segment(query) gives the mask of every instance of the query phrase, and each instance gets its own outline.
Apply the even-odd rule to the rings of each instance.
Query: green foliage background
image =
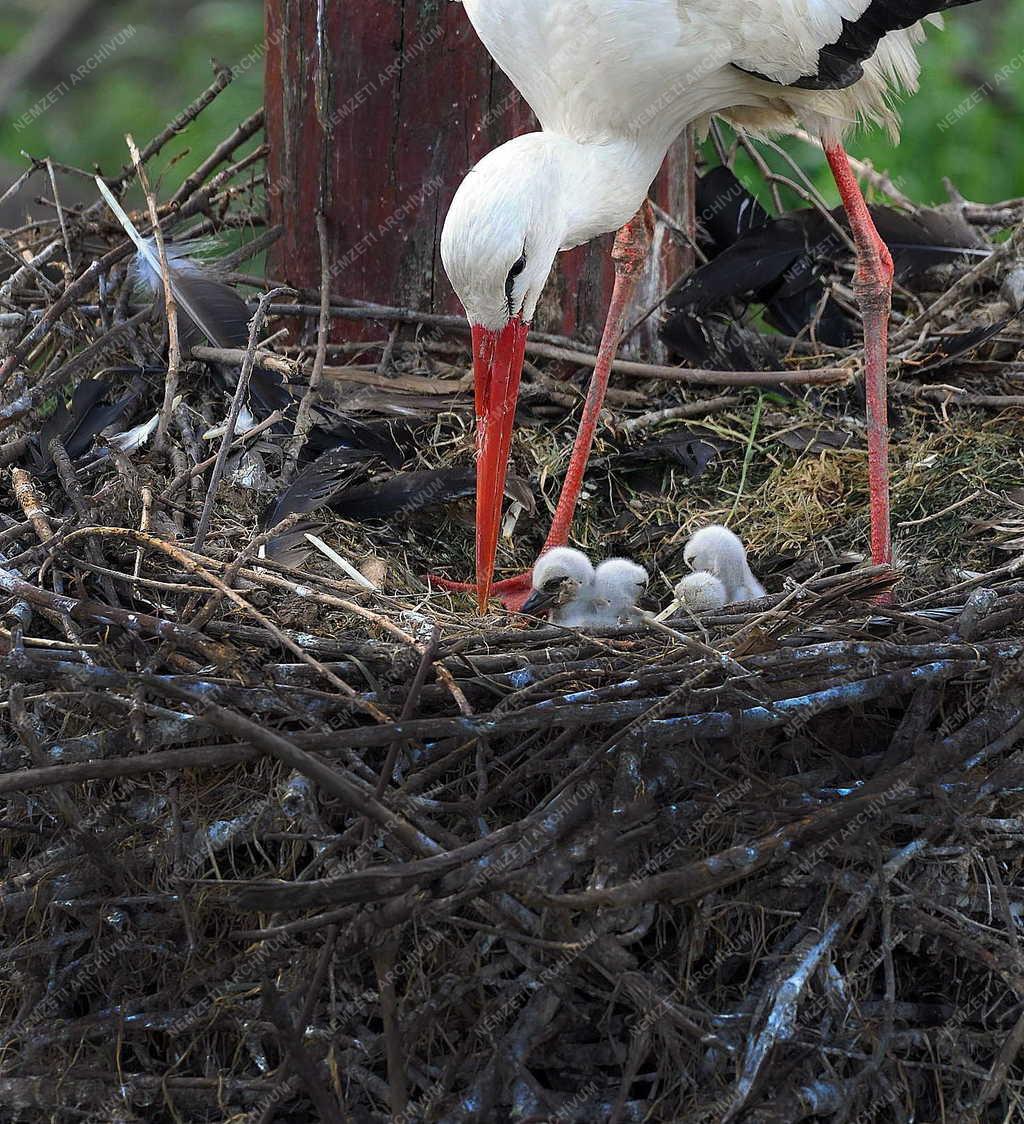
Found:
[[[102,1],[31,87],[19,91],[2,110],[0,121],[0,157],[7,179],[25,166],[20,150],[92,171],[95,164],[109,175],[129,160],[124,135],[130,131],[141,147],[213,80],[211,57],[236,70],[235,80],[183,134],[169,145],[154,168],[166,175],[165,187],[179,183],[239,121],[250,115],[262,102],[263,68],[263,13],[261,0],[202,0],[170,4],[140,3],[135,0],[109,4]],[[41,18],[40,9],[57,9],[63,1],[12,3],[0,3],[0,52],[15,52]],[[59,85],[122,30],[132,26],[135,32],[81,81],[24,128],[16,128],[17,118]]]
[[[25,165],[21,150],[91,170],[95,164],[109,173],[127,160],[123,135],[130,131],[142,145],[211,81],[210,56],[232,67],[245,66],[232,86],[165,153],[155,169],[165,175],[164,189],[182,179],[212,146],[261,101],[263,16],[261,0],[181,0],[172,6],[123,0],[97,4],[87,20],[26,88],[17,88],[0,108],[0,189]],[[946,32],[931,31],[923,52],[924,76],[923,91],[903,105],[903,144],[896,150],[882,132],[856,136],[850,150],[892,173],[911,197],[926,203],[945,199],[944,176],[971,200],[988,201],[1024,194],[1024,0],[986,0],[951,14]],[[18,53],[41,22],[52,18],[62,0],[7,0],[0,8],[0,68],[17,63]],[[14,122],[128,24],[136,29],[128,41],[29,125],[19,129]],[[834,194],[823,159],[807,145],[789,139],[787,147],[831,199]],[[942,129],[939,123],[988,82],[993,87],[952,126]]]

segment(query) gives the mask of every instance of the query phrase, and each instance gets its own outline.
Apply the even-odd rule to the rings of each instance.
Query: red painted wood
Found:
[[[317,66],[317,0],[266,0],[268,42],[266,88],[271,218],[287,229],[272,251],[271,274],[299,287],[319,287],[320,271],[314,216],[321,205],[327,218],[332,262],[332,292],[346,297],[431,311],[461,311],[443,271],[438,250],[440,230],[453,193],[470,166],[492,148],[515,135],[537,127],[531,112],[479,43],[461,5],[438,0],[323,0],[324,67]],[[536,327],[594,341],[599,338],[613,283],[609,237],[563,255],[539,308]],[[678,202],[679,185],[663,179],[655,197],[669,207]],[[340,332],[359,331],[358,325],[342,324]],[[635,337],[651,341],[649,328]]]

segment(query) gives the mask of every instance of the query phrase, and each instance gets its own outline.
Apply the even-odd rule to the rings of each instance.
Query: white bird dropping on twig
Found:
[[[684,560],[691,570],[710,574],[718,579],[724,587],[727,605],[752,600],[765,596],[765,589],[750,570],[744,546],[740,539],[726,527],[719,525],[711,525],[696,532],[687,542],[684,552]]]
[[[675,605],[681,605],[692,612],[696,613],[723,609],[727,603],[727,594],[725,586],[721,580],[713,574],[703,571],[698,571],[685,576],[674,588]]]

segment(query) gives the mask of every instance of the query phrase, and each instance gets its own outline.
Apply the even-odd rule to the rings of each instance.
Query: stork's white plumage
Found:
[[[596,568],[594,586],[597,603],[603,611],[603,617],[598,623],[612,625],[631,622],[637,611],[637,603],[650,578],[647,571],[640,565],[626,558],[612,558],[601,562]]]
[[[469,18],[495,60],[517,86],[540,120],[542,131],[514,139],[486,156],[467,176],[453,201],[442,235],[442,260],[473,327],[478,435],[477,588],[482,608],[491,590],[503,488],[527,330],[557,253],[622,226],[617,244],[616,284],[598,360],[560,501],[545,548],[565,543],[630,294],[646,248],[642,221],[626,225],[642,205],[670,144],[684,126],[721,112],[743,128],[781,131],[799,123],[821,138],[848,214],[858,254],[857,291],[864,317],[873,557],[880,563],[890,558],[885,373],[892,261],[877,234],[840,140],[860,120],[896,127],[888,95],[917,86],[918,68],[913,46],[924,37],[920,20],[972,0],[463,0]],[[500,585],[512,605],[529,589],[528,574]]]
[[[725,605],[757,599],[765,595],[765,589],[751,571],[743,543],[736,534],[724,526],[715,524],[701,529],[691,536],[684,549],[684,562],[696,573],[712,574],[724,585],[726,597]]]
[[[562,546],[552,549],[539,559],[532,572],[532,592],[520,608],[526,613],[547,612],[552,622],[572,627],[594,624],[597,615],[594,567],[586,555],[576,549]]]
[[[728,596],[724,583],[715,575],[705,571],[696,571],[681,579],[674,589],[674,605],[681,605],[693,612],[703,612],[723,609],[728,603]]]

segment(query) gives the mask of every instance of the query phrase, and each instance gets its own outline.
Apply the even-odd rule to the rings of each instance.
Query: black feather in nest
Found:
[[[777,223],[738,179],[728,167],[718,166],[697,179],[696,200],[699,244],[710,262],[685,278],[666,301],[669,314],[661,327],[661,338],[692,365],[728,370],[757,370],[778,366],[782,353],[770,351],[729,329],[736,316],[714,318],[707,314],[733,300],[765,305],[765,319],[785,334],[796,335],[816,317],[818,339],[835,346],[845,346],[853,340],[853,327],[814,273],[798,262],[805,247],[801,230],[794,225],[787,240],[772,230]],[[789,285],[778,282],[790,270]]]
[[[321,412],[325,414],[324,420],[311,428],[302,452],[303,459],[314,459],[330,449],[343,448],[375,453],[391,467],[398,469],[414,451],[413,445],[414,427],[398,419],[375,422],[366,422],[321,408]]]
[[[718,438],[711,438],[683,428],[666,437],[654,438],[593,463],[613,465],[616,471],[628,471],[648,468],[653,464],[666,463],[682,469],[688,478],[697,479],[703,474],[719,452],[731,447],[732,443]]]
[[[766,225],[772,219],[769,214],[726,165],[718,165],[697,178],[695,203],[699,242],[709,258],[717,255],[749,233]]]
[[[236,290],[216,276],[216,270],[189,256],[189,246],[165,246],[172,290],[178,311],[179,332],[182,348],[185,352],[207,340],[218,348],[247,348],[252,312]],[[256,420],[263,420],[276,410],[286,412],[295,402],[281,374],[257,362],[251,372],[248,395],[250,408]],[[140,250],[133,267],[138,284],[162,302],[162,280],[153,245],[148,256]],[[210,363],[211,367],[223,386],[234,387],[236,372],[219,363]]]
[[[422,470],[398,473],[392,477],[347,489],[330,504],[332,510],[343,518],[358,521],[368,521],[392,518],[447,504],[474,495],[476,490],[476,470],[471,467]],[[513,478],[506,484],[506,492],[522,503],[524,499],[521,487]]]
[[[196,245],[192,244],[164,245],[167,268],[167,281],[174,299],[182,345],[185,351],[205,339],[218,348],[242,348],[247,346],[251,314],[246,303],[236,291],[216,275],[216,269],[191,257]],[[102,178],[96,176],[97,187],[137,249],[133,270],[137,284],[162,303],[164,279],[157,245],[153,238],[143,237]],[[249,400],[252,413],[261,421],[276,410],[286,411],[293,401],[280,374],[257,363],[252,372],[249,388]],[[212,367],[223,384],[234,385],[234,375],[221,365],[214,363]]]
[[[816,338],[836,347],[853,343],[857,329],[828,294],[821,277],[841,263],[853,261],[849,248],[827,217],[811,207],[772,219],[727,168],[716,168],[699,179],[697,205],[705,234],[704,248],[712,260],[689,275],[668,299],[669,314],[662,327],[662,338],[693,362],[706,362],[712,356],[722,359],[722,344],[702,326],[707,313],[733,300],[764,305],[766,321],[789,335],[796,335],[816,319]],[[911,215],[880,205],[870,209],[877,229],[893,255],[896,277],[903,282],[938,264],[988,255],[989,251],[961,217],[927,208]],[[832,220],[847,232],[850,224],[842,207],[830,212]]]
[[[336,449],[322,455],[303,469],[268,508],[261,520],[263,527],[271,527],[293,514],[304,514],[326,506],[343,518],[355,521],[370,521],[390,518],[453,502],[476,494],[476,471],[471,467],[421,470],[397,473],[389,477],[354,484],[354,480],[376,456],[365,451]],[[510,477],[505,492],[525,507],[532,508],[532,496],[520,481]]]
[[[727,371],[751,371],[775,369],[781,366],[788,349],[784,342],[773,343],[773,336],[744,329],[733,316],[718,312],[709,312],[702,315],[677,315],[671,320],[671,340],[664,328],[661,337],[670,342],[673,352],[684,359],[695,368],[703,367]]]
[[[249,325],[252,315],[246,303],[234,288],[217,278],[214,270],[189,256],[186,247],[167,246],[166,250],[172,288],[179,312],[179,329],[183,350],[187,351],[206,340],[218,348],[244,348],[248,347]],[[251,412],[257,420],[263,420],[275,411],[287,412],[295,402],[281,374],[257,362],[251,372],[248,391]],[[163,297],[161,275],[150,259],[141,254],[136,259],[135,271],[140,283],[157,298]],[[222,383],[229,388],[234,386],[237,372],[213,362],[211,367]]]
[[[369,522],[397,518],[451,503],[476,494],[476,473],[473,467],[421,470],[397,473],[389,477],[354,483],[378,455],[366,450],[338,448],[323,454],[304,468],[266,511],[260,523],[269,528],[293,514],[303,514],[327,507],[341,518],[359,522]],[[304,534],[319,524],[303,523],[277,536],[267,546],[267,557],[298,566],[305,555]],[[533,498],[529,488],[521,481],[511,476],[506,481],[506,495],[519,502],[529,511],[533,510]]]
[[[142,396],[144,385],[141,379],[133,380],[127,393],[115,401],[109,401],[112,385],[100,379],[87,379],[76,385],[69,405],[59,399],[52,414],[44,421],[35,437],[31,451],[37,470],[44,473],[54,470],[49,444],[58,437],[73,462],[89,451],[98,435],[106,428],[120,421]]]
[[[261,518],[261,524],[268,529],[294,514],[304,514],[329,505],[334,498],[360,476],[366,476],[368,463],[376,459],[376,454],[367,450],[337,447],[322,454],[303,468],[268,507]]]
[[[943,336],[936,341],[935,350],[924,365],[916,367],[913,372],[916,376],[935,369],[965,355],[998,336],[1024,312],[1023,308],[1012,315],[991,324],[978,327],[964,332]]]

